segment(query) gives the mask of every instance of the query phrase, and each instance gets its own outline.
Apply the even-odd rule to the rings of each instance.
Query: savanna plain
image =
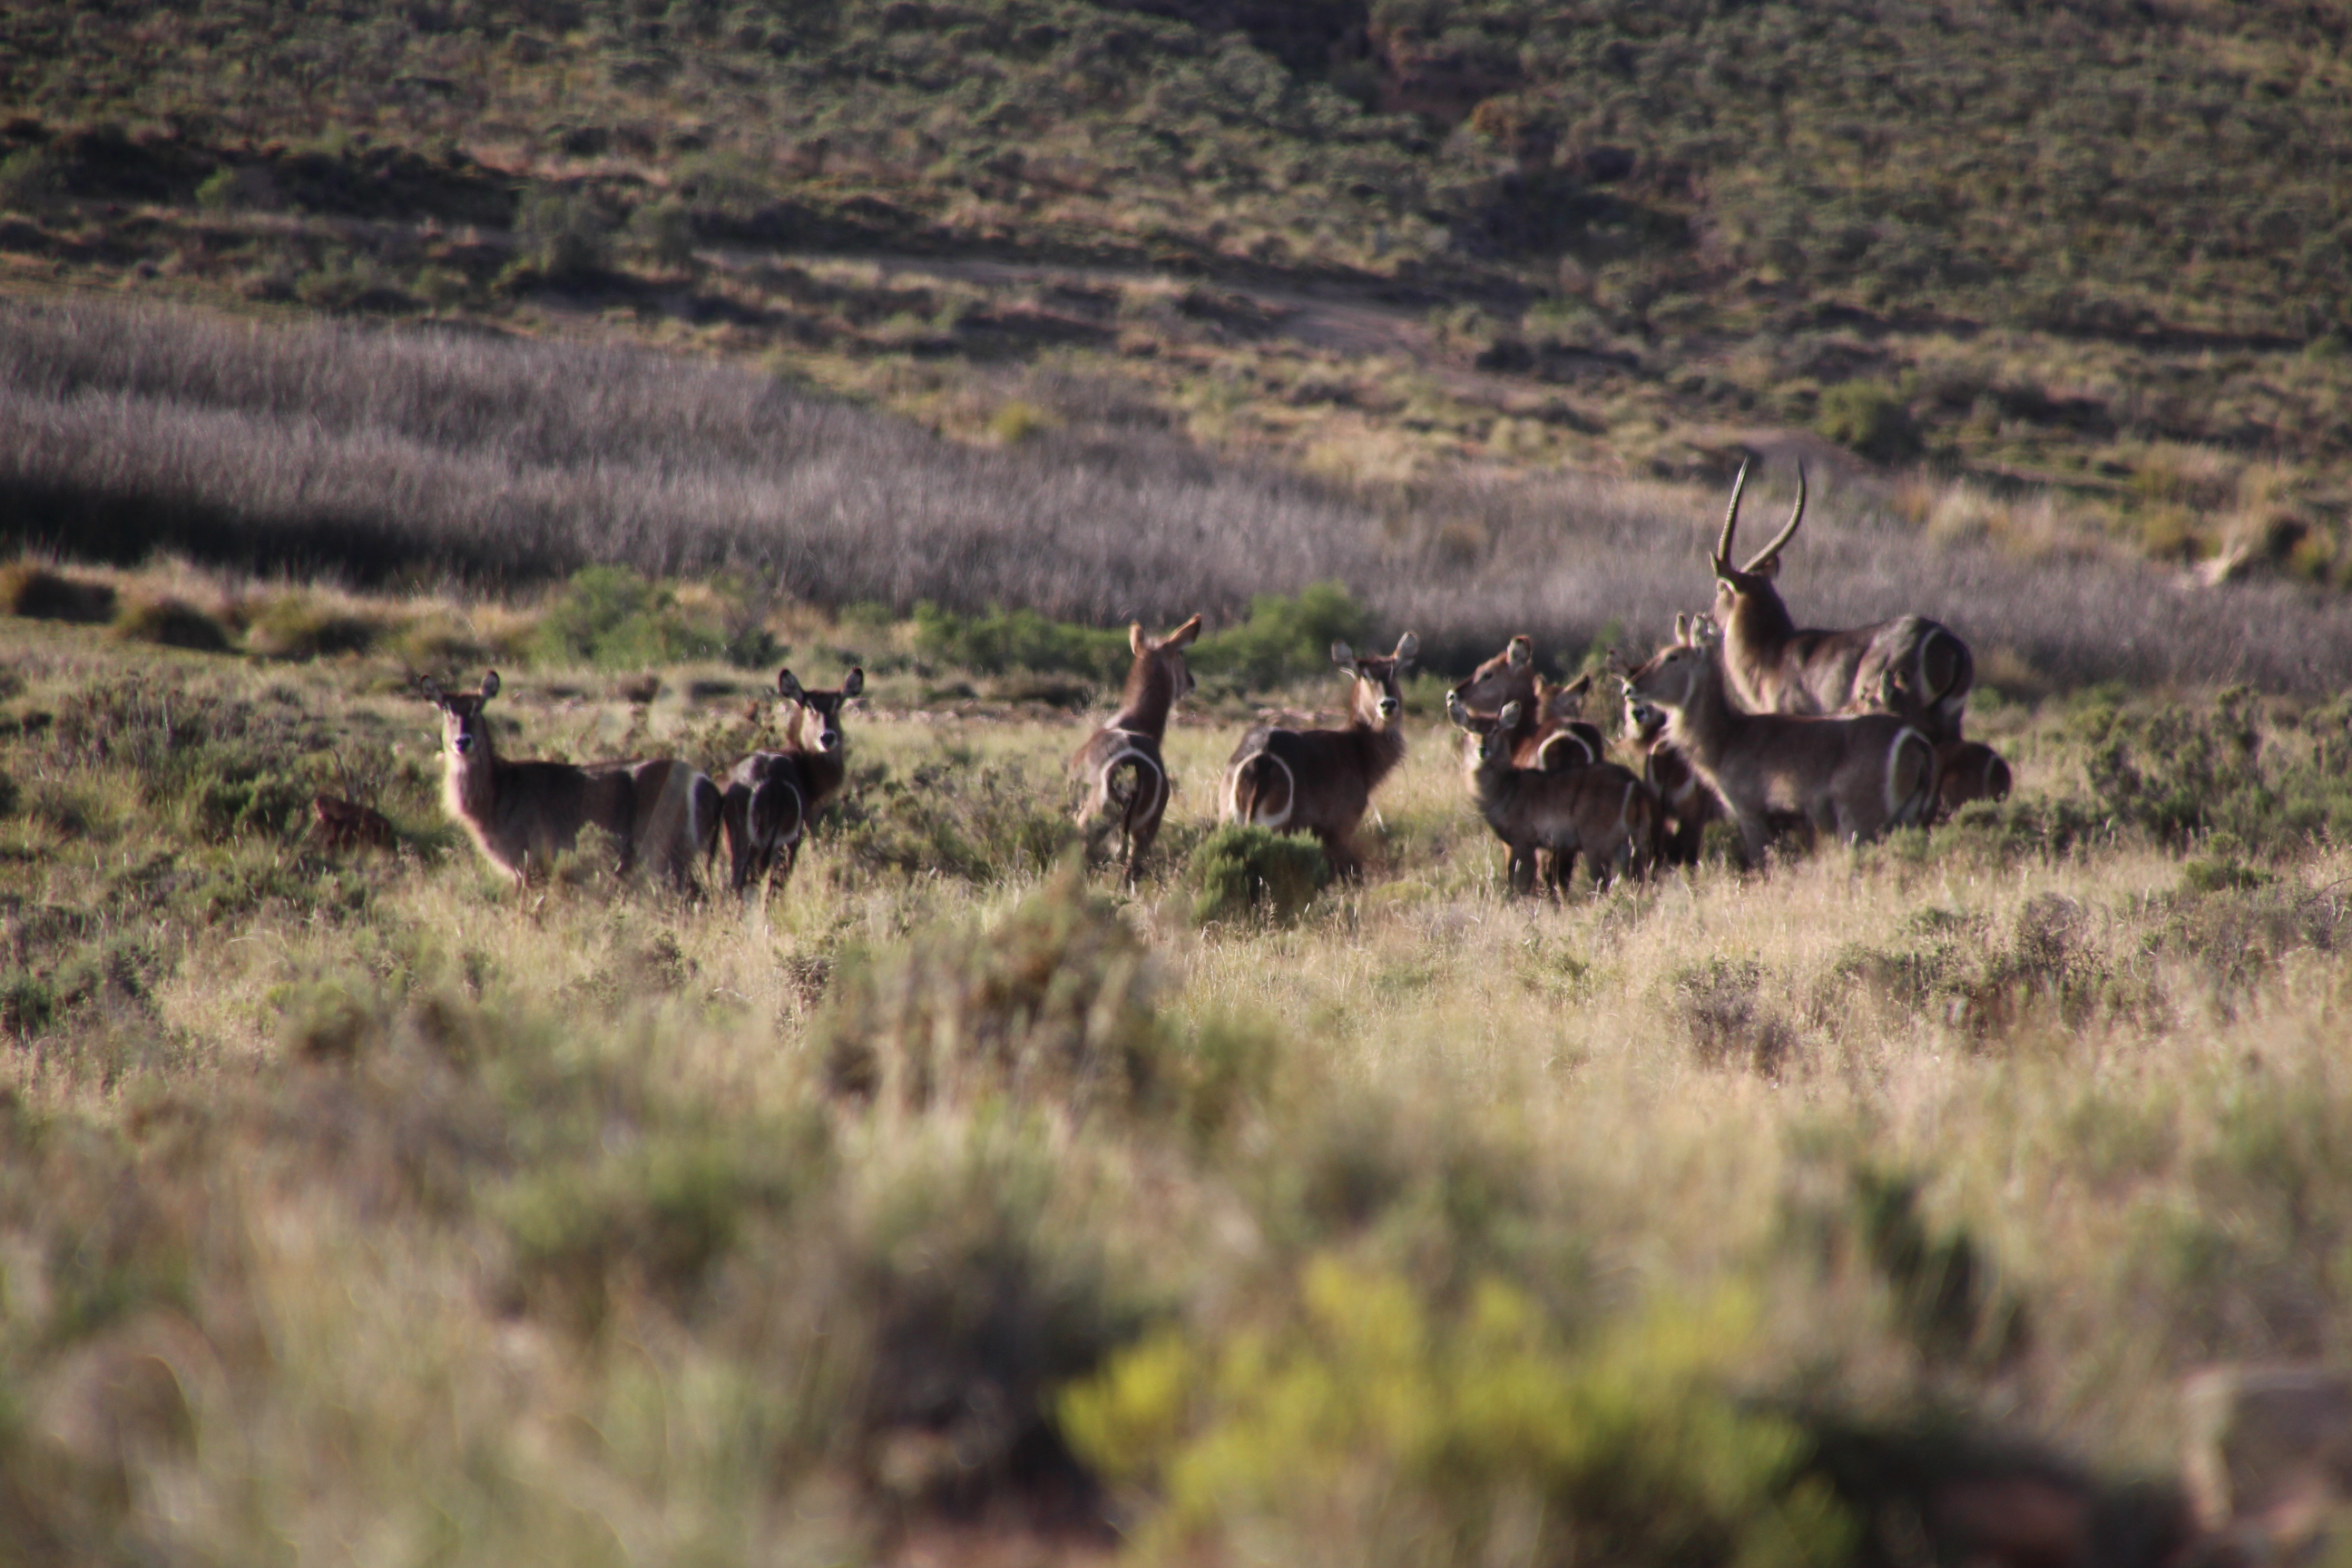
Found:
[[[2193,1373],[2352,1355],[2352,617],[2345,537],[2344,28],[2321,12],[1911,6],[978,5],[260,6],[202,0],[163,11],[36,5],[0,22],[0,1561],[5,1563],[2148,1564],[2220,1561],[2180,1484]],[[1557,680],[1648,653],[1714,593],[1705,554],[1743,454],[1754,530],[1776,525],[1807,462],[1812,502],[1778,582],[1804,624],[1933,615],[1976,651],[1967,731],[2009,760],[2013,791],[1862,846],[1784,844],[1753,865],[1718,826],[1694,865],[1520,898],[1470,796],[1445,689],[1521,633]],[[467,690],[498,669],[491,732],[507,758],[677,757],[715,775],[784,733],[778,671],[817,691],[859,668],[842,794],[771,886],[626,879],[593,832],[520,894],[448,816],[432,679]],[[1218,822],[1225,759],[1254,723],[1342,710],[1330,645],[1384,650],[1412,630],[1401,764],[1375,794],[1351,880],[1297,839]],[[1130,643],[1198,614],[1165,827],[1132,883],[1080,855],[1068,757],[1113,708]],[[381,814],[381,837],[325,831],[320,795]],[[1584,715],[1626,745],[1606,678]]]

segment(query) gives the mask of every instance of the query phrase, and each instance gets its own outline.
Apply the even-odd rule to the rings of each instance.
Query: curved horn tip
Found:
[[[1718,563],[1727,563],[1733,546],[1740,504],[1753,459],[1753,454],[1743,453],[1743,460],[1736,476],[1724,522],[1712,559]]]

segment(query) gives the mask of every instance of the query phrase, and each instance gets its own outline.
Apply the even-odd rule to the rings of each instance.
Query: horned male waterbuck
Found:
[[[1937,779],[1935,744],[1918,725],[1890,713],[1820,717],[1744,713],[1727,694],[1722,652],[1711,640],[1694,631],[1624,677],[1628,695],[1666,712],[1665,735],[1717,797],[1738,825],[1749,860],[1761,859],[1777,816],[1800,816],[1817,831],[1853,842],[1872,840],[1892,827],[1923,823],[1935,800]]]
[[[1606,741],[1598,727],[1580,718],[1581,699],[1591,684],[1589,673],[1563,685],[1550,685],[1537,672],[1532,638],[1523,635],[1513,637],[1503,652],[1481,663],[1470,677],[1449,691],[1449,705],[1457,699],[1473,716],[1491,719],[1511,701],[1520,703],[1520,716],[1512,729],[1513,766],[1552,769],[1586,765],[1606,758]]]
[[[846,740],[840,722],[844,704],[863,692],[863,668],[852,668],[837,689],[813,691],[804,689],[788,668],[780,670],[777,681],[785,744],[780,749],[755,752],[734,765],[726,777],[718,812],[730,851],[730,889],[742,894],[758,879],[789,879],[799,847],[816,812],[839,794],[846,774]]]
[[[1448,718],[1469,735],[1465,765],[1473,795],[1484,819],[1509,850],[1510,888],[1516,894],[1532,891],[1538,850],[1549,852],[1551,868],[1543,884],[1555,896],[1562,890],[1578,854],[1584,855],[1597,891],[1605,889],[1618,874],[1646,870],[1656,843],[1659,803],[1654,791],[1628,770],[1606,760],[1555,772],[1516,766],[1513,732],[1521,720],[1521,705],[1514,700],[1491,719],[1476,716],[1454,693],[1448,693]]]
[[[1397,721],[1402,710],[1400,679],[1418,653],[1418,638],[1407,630],[1388,656],[1359,657],[1346,642],[1332,645],[1331,660],[1349,674],[1349,722],[1342,729],[1298,731],[1262,725],[1245,733],[1229,762],[1223,787],[1223,816],[1230,822],[1311,834],[1319,841],[1336,875],[1359,877],[1362,863],[1353,837],[1373,792],[1403,758],[1407,744]]]
[[[670,758],[582,765],[549,761],[510,761],[498,755],[485,706],[501,688],[494,669],[473,692],[447,692],[428,678],[418,689],[439,710],[444,724],[444,805],[490,862],[513,879],[520,897],[534,872],[543,872],[558,856],[573,848],[583,829],[595,826],[617,841],[624,875],[640,868],[662,875],[681,891],[692,889],[694,865],[703,835],[698,801],[708,799],[708,782],[694,767]]]
[[[1716,578],[1715,622],[1722,628],[1724,672],[1735,700],[1752,712],[1804,715],[1884,710],[1909,720],[1937,742],[1958,740],[1975,672],[1972,653],[1963,639],[1936,621],[1915,616],[1841,630],[1800,629],[1775,586],[1781,556],[1803,519],[1807,490],[1801,464],[1794,508],[1782,530],[1742,567],[1731,563],[1740,502],[1750,467],[1743,461],[1710,563]]]
[[[1172,707],[1195,688],[1183,650],[1200,636],[1202,619],[1198,614],[1156,640],[1146,634],[1140,622],[1129,625],[1131,664],[1118,712],[1091,734],[1069,761],[1069,772],[1079,780],[1084,795],[1077,814],[1088,861],[1100,857],[1107,837],[1118,834],[1123,879],[1132,883],[1155,839],[1171,796],[1171,784],[1161,752],[1165,730]]]

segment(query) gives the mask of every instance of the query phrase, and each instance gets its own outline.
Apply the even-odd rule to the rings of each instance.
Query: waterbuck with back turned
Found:
[[[623,875],[641,868],[663,876],[680,890],[691,890],[695,859],[703,837],[698,803],[708,799],[708,780],[689,764],[669,758],[583,765],[547,761],[509,761],[498,755],[484,706],[500,690],[499,676],[493,669],[474,692],[447,692],[427,678],[418,689],[440,711],[444,726],[444,805],[489,861],[513,879],[520,897],[533,871],[545,871],[558,855],[572,849],[583,828],[593,826],[618,843]]]
[[[1402,710],[1400,679],[1418,653],[1418,638],[1407,630],[1389,656],[1359,657],[1344,641],[1331,646],[1331,659],[1349,675],[1349,723],[1343,729],[1297,731],[1264,725],[1247,731],[1230,758],[1223,788],[1223,815],[1229,822],[1311,834],[1319,841],[1335,875],[1360,876],[1361,863],[1353,837],[1374,789],[1402,762],[1407,743],[1396,721]]]
[[[1937,780],[1935,745],[1918,725],[1895,715],[1880,713],[1844,717],[1804,717],[1742,712],[1728,697],[1721,649],[1696,630],[1624,677],[1628,695],[1666,712],[1665,734],[1737,822],[1750,862],[1761,860],[1776,816],[1800,816],[1817,831],[1855,843],[1873,839],[1893,827],[1924,823],[1935,799]]]
[[[1522,717],[1518,701],[1507,702],[1493,719],[1476,716],[1455,693],[1448,693],[1447,717],[1466,733],[1465,773],[1482,816],[1508,849],[1509,884],[1515,894],[1533,891],[1538,851],[1549,852],[1551,870],[1541,880],[1554,896],[1563,889],[1578,853],[1585,857],[1597,891],[1605,889],[1618,874],[1646,869],[1656,844],[1659,803],[1654,791],[1627,769],[1605,761],[1554,772],[1515,766],[1512,733]]]
[[[728,773],[718,811],[730,854],[730,887],[738,893],[746,892],[753,880],[777,873],[788,880],[796,861],[797,849],[817,811],[838,795],[846,776],[846,740],[840,722],[843,706],[864,690],[863,668],[852,668],[838,689],[806,691],[787,667],[779,672],[777,685],[783,713],[784,745],[779,750],[756,752],[739,762]]]
[[[1972,653],[1963,639],[1937,622],[1914,615],[1841,631],[1798,628],[1775,586],[1782,552],[1794,537],[1804,515],[1807,489],[1801,464],[1795,506],[1781,531],[1742,567],[1730,563],[1748,464],[1743,461],[1710,563],[1716,578],[1715,620],[1722,631],[1724,672],[1734,699],[1751,712],[1811,715],[1884,710],[1915,723],[1937,743],[1958,739],[1974,671]]]
[[[1120,858],[1125,879],[1132,883],[1158,833],[1172,787],[1161,752],[1164,732],[1172,707],[1195,688],[1183,651],[1199,637],[1202,621],[1196,615],[1159,639],[1149,637],[1139,623],[1130,624],[1131,665],[1117,714],[1094,731],[1070,760],[1069,771],[1080,780],[1085,795],[1078,815],[1088,860],[1097,858],[1107,837],[1116,831],[1122,839]]]

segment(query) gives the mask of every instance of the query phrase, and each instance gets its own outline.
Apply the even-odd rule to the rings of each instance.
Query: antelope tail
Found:
[[[1921,731],[1906,728],[1898,736],[1890,761],[1886,787],[1890,826],[1909,826],[1926,822],[1935,805],[1939,782],[1937,759],[1934,747]],[[1917,758],[1907,784],[1903,781],[1906,756]]]

